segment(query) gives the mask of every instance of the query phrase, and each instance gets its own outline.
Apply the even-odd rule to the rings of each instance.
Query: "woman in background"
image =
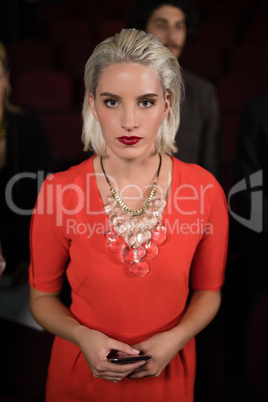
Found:
[[[34,206],[38,190],[37,172],[44,178],[51,168],[51,156],[47,140],[42,127],[36,119],[28,115],[10,103],[10,87],[8,62],[5,46],[0,42],[0,223],[0,244],[2,244],[2,256],[6,262],[5,276],[10,279],[6,281],[8,285],[13,285],[21,274],[26,279],[29,261],[29,232],[31,213]]]
[[[28,115],[18,108],[13,106],[10,101],[10,93],[9,70],[5,46],[0,42],[0,290],[1,294],[0,323],[1,364],[0,373],[1,382],[0,399],[5,398],[4,395],[14,395],[20,389],[20,385],[26,378],[33,377],[30,369],[31,354],[32,350],[28,343],[35,331],[21,325],[21,321],[27,325],[27,313],[28,270],[30,257],[29,244],[29,232],[31,215],[38,192],[38,186],[50,171],[51,165],[51,156],[46,137],[42,127],[36,119]],[[21,352],[27,350],[27,359],[21,359]]]

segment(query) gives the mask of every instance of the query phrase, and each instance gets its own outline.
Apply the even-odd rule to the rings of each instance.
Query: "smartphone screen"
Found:
[[[144,354],[135,355],[121,356],[116,354],[116,351],[115,353],[111,352],[107,357],[107,360],[108,358],[109,362],[119,364],[127,364],[132,363],[138,361],[149,360],[151,357],[151,355],[142,355]]]

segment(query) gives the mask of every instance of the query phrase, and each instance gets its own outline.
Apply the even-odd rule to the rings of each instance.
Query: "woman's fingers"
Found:
[[[142,366],[143,367],[138,368],[130,373],[129,372],[128,378],[132,380],[132,379],[136,379],[150,376],[154,376],[150,373],[150,367],[149,362],[145,362],[147,363]]]
[[[127,344],[111,339],[112,342],[110,342],[109,347],[111,350],[115,350],[116,351],[120,354],[133,355],[138,355],[140,352],[141,351]]]
[[[107,363],[109,364],[109,368],[107,371],[107,365],[104,370],[99,370],[98,373],[92,374],[96,377],[103,378],[110,381],[115,382],[121,381],[121,380],[129,375],[135,370],[142,366],[145,362],[141,361],[136,363],[131,364],[127,364],[121,365],[123,364]]]

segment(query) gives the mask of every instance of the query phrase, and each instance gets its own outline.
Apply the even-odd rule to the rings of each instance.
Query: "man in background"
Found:
[[[184,83],[184,95],[181,107],[181,120],[179,129],[176,138],[176,143],[178,148],[178,152],[175,156],[184,161],[198,164],[205,168],[218,177],[219,169],[219,157],[220,131],[219,112],[218,105],[213,85],[204,79],[197,76],[182,69],[182,75]],[[187,0],[142,0],[134,8],[130,21],[129,27],[144,30],[159,37],[162,43],[179,59],[187,41],[194,33],[196,22],[195,14],[191,6]]]

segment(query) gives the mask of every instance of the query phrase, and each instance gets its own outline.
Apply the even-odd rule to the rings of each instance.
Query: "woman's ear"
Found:
[[[170,108],[170,95],[168,91],[165,97],[164,104],[163,119],[161,120],[165,120],[168,116]]]
[[[92,93],[90,93],[89,97],[89,101],[92,112],[96,120],[98,121],[98,116],[96,111],[94,98]]]

